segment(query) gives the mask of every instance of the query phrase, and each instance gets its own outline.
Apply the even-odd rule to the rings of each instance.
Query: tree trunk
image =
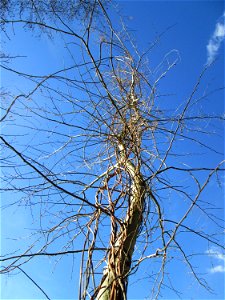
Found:
[[[133,254],[140,227],[142,223],[142,218],[146,189],[144,180],[139,168],[138,168],[129,160],[125,156],[125,147],[121,144],[119,145],[120,153],[120,162],[128,173],[131,178],[131,192],[129,204],[125,219],[118,235],[115,243],[109,251],[107,267],[104,272],[101,283],[95,292],[95,294],[91,299],[106,300],[125,300],[127,292],[127,283]]]

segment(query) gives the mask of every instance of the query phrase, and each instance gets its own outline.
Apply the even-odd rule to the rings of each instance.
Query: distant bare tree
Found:
[[[10,67],[11,55],[2,54],[2,68],[26,80],[30,90],[16,94],[11,91],[2,90],[3,106],[1,142],[2,192],[19,192],[20,200],[12,205],[39,206],[40,217],[51,221],[40,227],[39,233],[43,245],[37,250],[34,243],[23,253],[16,255],[7,255],[1,258],[2,265],[1,274],[12,272],[39,256],[59,256],[82,253],[80,269],[79,299],[127,299],[128,278],[147,260],[160,262],[158,269],[151,277],[152,300],[158,298],[165,280],[167,263],[179,252],[196,280],[208,290],[208,285],[198,274],[191,262],[190,254],[184,250],[180,235],[190,233],[224,250],[224,246],[218,234],[224,231],[223,221],[218,219],[210,203],[205,202],[202,195],[210,181],[219,183],[224,160],[213,167],[207,165],[190,167],[183,164],[187,150],[189,159],[203,149],[210,155],[221,152],[204,141],[213,134],[217,134],[215,126],[224,121],[225,117],[206,113],[200,107],[205,95],[199,95],[198,89],[207,67],[203,70],[189,96],[175,108],[162,105],[159,84],[178,61],[180,55],[173,50],[173,60],[168,53],[158,67],[158,76],[153,76],[147,60],[148,51],[140,55],[124,25],[120,23],[120,30],[113,25],[110,18],[112,3],[107,11],[103,2],[99,1],[41,1],[2,1],[1,25],[7,37],[11,26],[21,25],[27,28],[38,29],[40,36],[47,34],[53,38],[61,38],[68,52],[69,62],[65,67],[43,75],[26,73]],[[216,227],[216,233],[202,231],[195,222],[187,222],[194,210],[203,215]],[[54,253],[48,250],[59,240],[63,242],[63,247]],[[179,210],[176,215],[170,208],[172,200],[172,207]],[[75,241],[83,245],[80,249],[75,247]]]

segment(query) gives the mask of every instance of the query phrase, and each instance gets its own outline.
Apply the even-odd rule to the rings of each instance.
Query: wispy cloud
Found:
[[[224,25],[225,17],[225,11],[223,15],[220,19],[216,24],[215,29],[213,34],[210,38],[207,47],[206,45],[207,51],[207,64],[209,64],[213,62],[217,55],[222,42],[224,40],[225,36],[225,23]]]
[[[215,248],[211,248],[205,252],[213,258],[221,262],[221,263],[215,266],[212,266],[209,270],[209,272],[213,274],[216,273],[225,273],[225,254],[220,251],[219,249]]]
[[[221,265],[217,265],[217,266],[210,268],[209,272],[210,270],[210,273],[225,273],[225,267]]]

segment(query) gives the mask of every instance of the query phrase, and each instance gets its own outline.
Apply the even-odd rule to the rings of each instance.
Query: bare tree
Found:
[[[212,203],[204,202],[205,191],[209,182],[220,182],[220,175],[223,168],[223,160],[215,166],[184,166],[187,148],[189,159],[202,149],[209,155],[220,155],[219,151],[204,141],[217,133],[216,126],[225,120],[223,116],[206,113],[199,108],[207,95],[199,93],[199,86],[208,66],[203,70],[189,96],[175,108],[165,107],[161,102],[159,83],[179,61],[179,54],[175,51],[166,55],[158,67],[158,76],[154,78],[148,64],[148,51],[140,55],[123,22],[116,28],[108,15],[113,13],[111,4],[108,13],[102,1],[51,1],[47,3],[28,0],[17,2],[21,5],[17,12],[14,1],[2,1],[3,8],[1,24],[7,38],[11,27],[20,26],[36,31],[40,37],[46,34],[53,39],[60,39],[68,53],[68,62],[65,67],[43,75],[27,73],[9,66],[12,56],[3,53],[1,67],[26,81],[30,89],[16,94],[12,91],[2,90],[3,106],[1,142],[2,152],[2,192],[18,192],[20,200],[12,204],[39,207],[41,219],[47,218],[49,223],[40,222],[39,239],[23,253],[1,257],[2,266],[1,273],[10,273],[39,256],[60,256],[81,253],[79,299],[127,299],[128,278],[147,260],[160,262],[157,271],[151,277],[152,298],[158,299],[165,281],[167,263],[179,252],[195,278],[205,289],[210,289],[204,279],[199,276],[192,263],[191,254],[184,250],[180,235],[189,233],[224,250],[220,234],[224,231],[223,223],[213,212]],[[195,211],[202,214],[216,229],[216,233],[202,231],[195,222],[187,222]],[[60,240],[64,245],[55,252],[48,251]],[[170,208],[170,198],[173,202],[172,207],[180,211],[175,214]],[[75,241],[83,245],[78,249],[75,245]],[[70,7],[69,14],[64,5]],[[181,149],[180,140],[184,143]],[[15,128],[20,128],[19,134]],[[171,288],[177,292],[171,283]]]

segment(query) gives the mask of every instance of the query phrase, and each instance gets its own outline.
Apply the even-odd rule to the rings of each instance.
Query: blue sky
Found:
[[[169,59],[179,58],[179,63],[159,85],[163,93],[174,93],[173,103],[165,103],[166,107],[175,106],[185,100],[190,93],[200,73],[206,64],[216,59],[214,64],[207,73],[203,81],[203,89],[205,84],[211,90],[224,86],[224,1],[119,1],[122,15],[126,16],[125,20],[127,27],[131,30],[140,52],[144,51],[164,32],[157,44],[152,50],[149,56],[149,62],[151,70],[156,70],[165,56]],[[205,273],[209,283],[215,290],[216,294],[210,295],[203,289],[199,287],[180,261],[168,267],[174,285],[183,292],[181,299],[224,299],[224,267],[225,257],[217,247],[209,247],[205,242],[189,238],[184,243],[184,247],[187,249],[196,247],[202,255],[196,256],[193,263],[199,268],[200,273]],[[36,73],[44,73],[53,71],[66,63],[65,51],[58,40],[54,40],[53,44],[45,38],[39,38],[34,40],[28,32],[24,32],[20,29],[15,29],[15,34],[5,46],[11,53],[24,55],[28,57],[19,59],[14,64],[19,69],[29,71],[35,69]],[[74,262],[73,267],[69,256],[55,265],[55,260],[48,258],[37,258],[36,262],[24,266],[24,270],[31,275],[52,299],[76,299],[76,286],[79,270],[79,256]],[[27,238],[31,234],[27,228],[35,228],[37,218],[32,219],[29,210],[20,207],[2,212],[1,219],[2,233],[1,246],[3,254],[16,245],[16,250],[26,248]],[[4,275],[1,279],[2,299],[42,299],[42,293],[22,274],[16,275]],[[128,292],[128,299],[144,299],[148,294],[148,283],[151,278],[147,277],[146,272],[151,266],[147,263],[141,267],[139,275],[135,274],[130,281],[131,285]],[[209,112],[214,111],[218,113],[224,111],[224,98],[222,93],[215,93],[205,102],[206,108]],[[19,93],[21,84],[26,89],[23,79],[16,78],[2,70],[2,86],[10,87]],[[209,186],[209,192],[206,196],[214,201],[218,206],[222,207],[223,192],[219,190],[214,191],[213,186]],[[186,163],[205,163],[205,155],[193,159],[185,158]],[[207,166],[215,166],[222,157],[216,154],[207,162]],[[169,289],[160,299],[178,299]],[[2,204],[20,195],[2,195]],[[216,140],[211,140],[222,153],[224,144]],[[9,235],[13,237],[23,237],[18,241],[11,241],[4,239]],[[217,217],[223,217],[224,213],[220,210]],[[28,241],[35,240],[36,236],[32,236]],[[199,219],[199,226],[205,220]],[[145,279],[139,280],[142,276]]]

